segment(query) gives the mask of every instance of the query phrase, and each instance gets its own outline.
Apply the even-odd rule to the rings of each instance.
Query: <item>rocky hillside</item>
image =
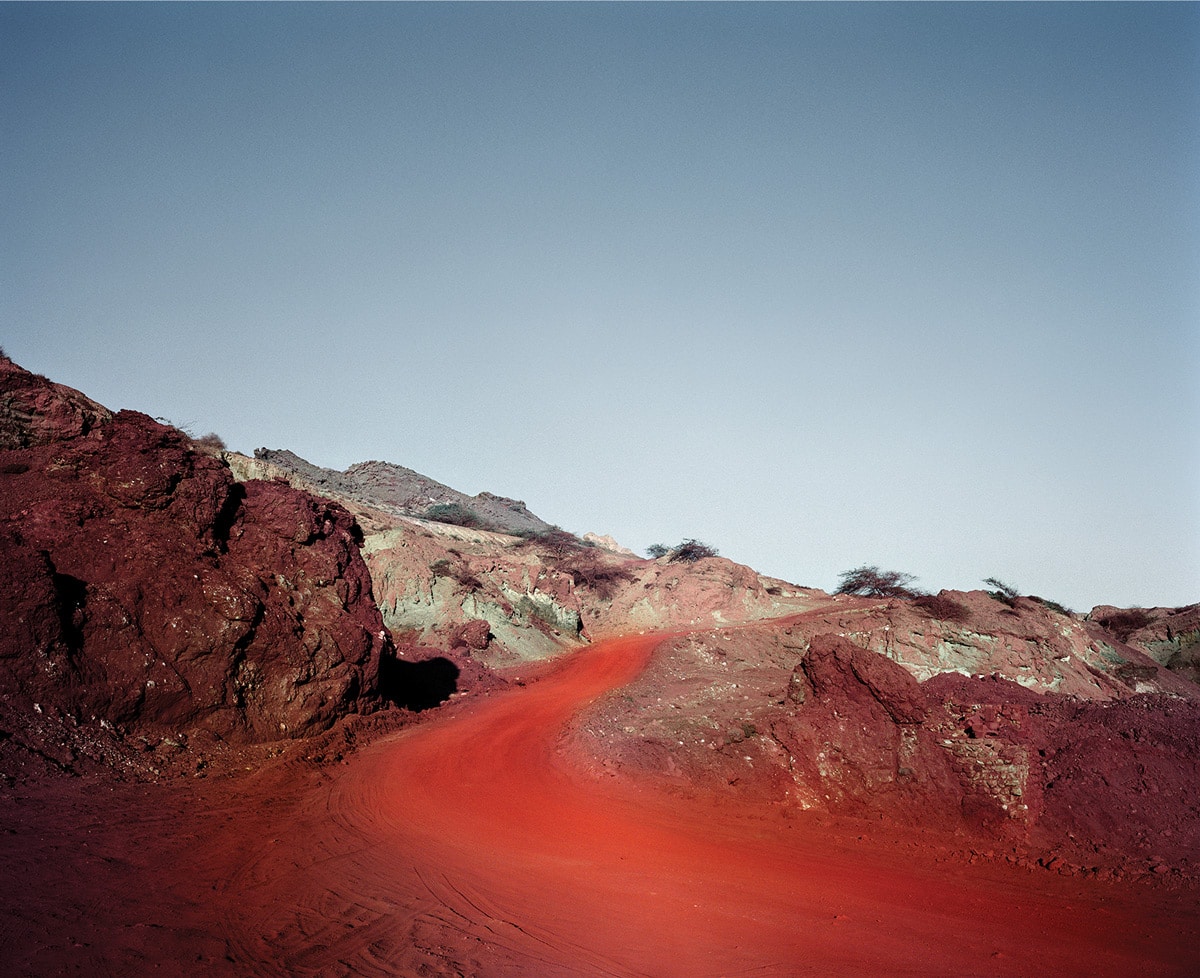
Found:
[[[647,671],[630,686],[599,701],[572,726],[569,739],[590,758],[597,777],[628,768],[682,791],[769,802],[784,808],[963,832],[980,853],[1015,860],[1037,859],[1063,872],[1196,877],[1200,822],[1194,787],[1200,783],[1200,687],[1096,622],[1057,613],[1034,600],[1019,598],[1010,605],[981,592],[944,592],[931,602],[832,597],[808,613],[748,626],[693,632],[660,646]],[[1190,622],[1197,606],[1175,613]]]
[[[748,568],[719,557],[688,564],[643,560],[587,545],[563,533],[527,539],[488,535],[428,524],[398,527],[366,536],[364,550],[384,619],[396,635],[434,644],[445,643],[445,636],[472,620],[487,622],[493,641],[481,658],[493,667],[544,658],[601,636],[760,619],[810,608],[810,591],[761,577]]]
[[[529,535],[549,532],[555,528],[528,511],[524,502],[485,492],[469,496],[403,466],[381,461],[368,461],[354,464],[343,472],[313,465],[290,451],[258,448],[254,458],[298,476],[313,491],[347,500],[391,514],[424,517],[503,533]]]
[[[609,538],[587,533],[581,538],[542,523],[542,530],[507,533],[410,515],[420,507],[385,504],[379,496],[360,492],[338,495],[339,480],[289,453],[258,451],[253,459],[231,452],[222,453],[236,479],[280,481],[307,491],[329,493],[350,511],[364,530],[363,551],[384,621],[402,648],[468,651],[461,639],[468,627],[477,638],[468,653],[473,661],[495,669],[550,657],[602,636],[762,619],[807,609],[818,592],[762,576],[747,567],[719,557],[687,562],[641,559]],[[487,494],[469,498],[448,489],[445,499],[498,499]],[[411,471],[382,463],[366,463],[404,472]]]
[[[565,736],[597,775],[633,769],[676,790],[767,802],[784,809],[960,830],[997,858],[1037,858],[1062,871],[1194,878],[1200,830],[1194,787],[1200,783],[1200,608],[1098,609],[1083,618],[1036,599],[979,591],[904,599],[837,596],[775,580],[721,557],[641,559],[604,538],[580,539],[540,521],[517,502],[485,494],[468,497],[399,466],[372,462],[334,473],[285,452],[260,450],[254,459],[206,447],[138,412],[115,412],[0,358],[0,610],[0,772],[128,764],[132,752],[151,759],[199,742],[260,743],[321,733],[345,716],[400,706],[405,714],[443,704],[454,695],[481,694],[527,674],[529,663],[568,652],[597,638],[639,632],[669,633],[640,679],[592,705]]]
[[[222,459],[198,449],[184,434],[134,411],[111,412],[80,394],[0,359],[0,619],[0,753],[19,766],[27,762],[68,770],[201,737],[237,743],[303,736],[326,728],[342,715],[372,709],[381,703],[380,664],[392,651],[359,548],[362,533],[342,506],[277,483],[237,482]]]

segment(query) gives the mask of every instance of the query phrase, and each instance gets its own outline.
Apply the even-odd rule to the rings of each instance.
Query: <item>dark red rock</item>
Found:
[[[0,450],[28,447],[53,441],[80,437],[111,417],[110,411],[77,391],[53,384],[45,378],[25,371],[6,357],[0,354]]]
[[[951,822],[959,819],[963,793],[945,752],[937,745],[933,732],[922,725],[928,709],[921,686],[901,667],[836,635],[816,635],[790,685],[788,698],[795,707],[771,725],[771,735],[790,752],[795,780],[817,794],[814,800],[847,814],[886,810],[890,817],[906,823],[918,822],[929,810],[941,810]],[[803,693],[804,680],[812,687],[811,695]]]
[[[922,684],[932,700],[942,701],[948,716],[959,716],[968,733],[979,724],[997,754],[1021,759],[1028,770],[1022,802],[1028,806],[1028,840],[1076,863],[1097,865],[1105,871],[1151,861],[1163,862],[1190,876],[1195,871],[1194,854],[1200,845],[1200,817],[1195,804],[1195,786],[1200,783],[1200,703],[1165,694],[1139,694],[1116,700],[1085,701],[1050,693],[1037,693],[1005,680],[944,674]]]
[[[801,665],[818,697],[838,696],[861,699],[865,693],[882,706],[896,723],[909,724],[921,723],[927,715],[927,705],[920,684],[904,669],[882,656],[864,649],[835,635],[818,635],[812,639],[808,653]]]
[[[490,625],[485,619],[475,619],[460,626],[453,631],[451,638],[451,647],[461,646],[476,651],[481,651],[487,648],[491,638]]]
[[[0,521],[0,613],[9,625],[0,634],[0,686],[10,699],[55,706],[80,723],[105,723],[148,733],[202,728],[230,741],[259,741],[323,730],[339,716],[376,705],[380,655],[390,653],[390,641],[374,602],[354,520],[340,506],[278,484],[236,482],[221,459],[194,450],[188,437],[137,412],[109,413],[77,393],[0,362]]]

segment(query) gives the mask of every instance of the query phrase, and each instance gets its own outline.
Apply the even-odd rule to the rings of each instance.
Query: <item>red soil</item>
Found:
[[[8,883],[0,903],[0,970],[16,974],[121,973],[276,975],[645,976],[1106,976],[1195,974],[1200,934],[1195,893],[1031,872],[1002,864],[938,861],[933,846],[881,823],[866,832],[837,824],[678,798],[645,783],[590,780],[562,749],[562,725],[589,700],[638,674],[659,638],[637,637],[599,643],[525,685],[470,704],[362,748],[337,766],[316,768],[296,758],[241,777],[124,789],[110,799],[75,797],[74,808],[44,794],[4,800],[1,855]],[[58,820],[32,808],[38,801],[60,804]]]

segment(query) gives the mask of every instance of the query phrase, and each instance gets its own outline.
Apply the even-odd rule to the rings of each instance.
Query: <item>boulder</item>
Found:
[[[111,413],[78,393],[2,362],[0,366],[0,548],[0,614],[8,625],[0,634],[0,693],[10,702],[53,706],[78,722],[149,734],[199,728],[230,741],[262,741],[320,731],[344,713],[371,709],[378,701],[378,661],[391,649],[358,546],[361,537],[351,516],[336,504],[276,483],[237,483],[220,457],[196,451],[187,435],[136,412]]]

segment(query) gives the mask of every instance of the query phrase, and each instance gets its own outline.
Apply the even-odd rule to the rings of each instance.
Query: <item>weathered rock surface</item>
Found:
[[[67,728],[113,731],[149,744],[195,729],[234,743],[306,735],[327,727],[341,715],[373,707],[379,701],[378,662],[390,646],[358,546],[359,531],[344,508],[278,484],[236,482],[220,458],[194,450],[187,436],[134,411],[112,414],[81,395],[0,360],[5,448],[0,453],[0,614],[7,625],[0,635],[0,692],[8,742],[25,743],[21,719],[56,715]]]
[[[98,425],[109,420],[112,414],[109,410],[77,391],[50,383],[46,378],[22,370],[5,357],[0,356],[0,376],[4,380],[0,392],[0,450],[14,449],[82,436]],[[8,465],[24,464],[18,459],[12,459]]]
[[[961,805],[961,788],[944,751],[939,749],[933,732],[926,723],[930,709],[920,685],[901,667],[840,637],[825,634],[814,637],[799,669],[813,690],[797,708],[786,710],[766,728],[788,752],[791,773],[796,786],[793,793],[803,807],[826,807],[853,814],[883,810],[895,811],[903,821],[921,822],[931,806],[953,810]],[[794,704],[797,684],[794,671],[791,698]]]
[[[400,519],[388,528],[367,534],[363,549],[386,624],[400,640],[443,646],[454,630],[474,618],[487,621],[494,639],[477,657],[493,667],[546,658],[593,639],[641,630],[665,630],[717,623],[761,619],[811,608],[824,594],[761,577],[748,568],[719,557],[688,563],[644,560],[585,545],[562,533],[526,539],[441,524]]]
[[[452,649],[471,621],[485,622],[491,636],[485,646],[471,649],[479,661],[492,667],[548,657],[584,643],[579,602],[570,577],[542,560],[531,546],[517,538],[438,524],[401,522],[389,529],[367,535],[363,550],[372,574],[375,593],[385,621],[399,642]]]
[[[1196,807],[1196,785],[1200,783],[1200,698],[1154,693],[1088,700],[1051,693],[1037,694],[1000,679],[972,679],[948,673],[922,684],[931,700],[939,702],[938,727],[970,799],[993,825],[1007,815],[1020,838],[1076,867],[1146,873],[1160,866],[1192,878],[1200,871],[1200,813]]]
[[[962,790],[928,720],[931,708],[921,687],[903,668],[836,635],[820,634],[810,641],[789,627],[773,622],[690,634],[667,642],[655,652],[648,670],[621,693],[603,698],[574,724],[569,735],[604,764],[636,768],[666,779],[682,792],[699,789],[738,798],[769,800],[786,807],[866,816],[884,808],[905,822],[920,822],[933,807],[949,807],[958,823]]]
[[[759,620],[791,614],[809,609],[829,599],[823,592],[764,577],[748,567],[722,557],[710,557],[691,562],[672,562],[669,558],[631,563],[632,578],[627,586],[614,591],[608,600],[593,609],[594,624],[588,626],[595,633],[614,634],[629,630],[672,630],[683,627],[715,627],[725,624]]]

